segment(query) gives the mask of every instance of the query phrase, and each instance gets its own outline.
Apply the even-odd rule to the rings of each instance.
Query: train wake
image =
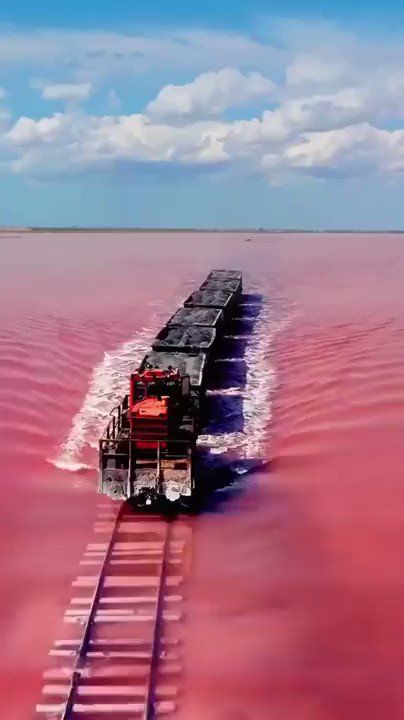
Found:
[[[209,432],[209,422],[204,433],[198,437],[198,445],[206,447],[212,455],[222,455],[229,452],[236,452],[240,460],[264,459],[267,436],[266,432],[272,416],[272,396],[277,383],[275,367],[271,359],[271,347],[276,336],[284,327],[286,322],[277,320],[269,302],[264,299],[259,307],[259,312],[250,335],[240,336],[246,338],[246,345],[243,360],[245,367],[245,374],[241,382],[230,387],[211,388],[207,390],[208,397],[216,396],[225,402],[227,397],[239,400],[238,408],[233,411],[241,416],[240,428],[230,432],[226,428],[228,418],[232,411],[229,403],[225,409],[223,423],[219,423],[214,432]],[[237,372],[238,358],[219,358],[216,363],[234,363]],[[238,336],[234,335],[226,337],[237,342]],[[237,468],[242,472],[242,464]],[[228,374],[232,375],[230,366]]]
[[[161,324],[167,313],[167,306],[162,303],[153,314],[150,325],[143,327],[136,332],[133,338],[115,349],[106,352],[101,362],[94,368],[88,390],[83,402],[82,406],[73,419],[71,430],[66,440],[62,445],[60,453],[57,458],[50,460],[57,468],[74,472],[95,467],[91,462],[85,462],[83,456],[88,448],[93,449],[98,447],[98,439],[108,418],[111,408],[118,403],[127,391],[128,378],[147,351]]]

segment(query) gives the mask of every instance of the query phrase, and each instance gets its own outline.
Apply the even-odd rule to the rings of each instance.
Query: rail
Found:
[[[158,665],[161,648],[162,627],[165,584],[167,572],[171,531],[171,524],[167,524],[167,531],[164,543],[162,556],[159,587],[157,596],[156,609],[154,621],[152,647],[150,668],[149,679],[148,679],[143,720],[153,720],[155,714],[156,692],[158,673]]]
[[[88,650],[91,632],[93,628],[94,619],[108,563],[118,530],[120,520],[123,510],[123,506],[121,506],[106,550],[94,592],[86,625],[73,669],[72,678],[65,706],[61,716],[60,720],[69,720],[74,710],[74,705],[83,667]]]
[[[109,535],[106,542],[89,543],[83,564],[89,565],[98,564],[98,576],[81,576],[72,584],[88,594],[89,584],[93,583],[92,597],[81,596],[71,599],[76,607],[66,611],[65,620],[70,626],[79,623],[84,627],[81,640],[66,639],[57,641],[51,656],[63,659],[64,666],[50,669],[45,675],[53,684],[44,686],[43,692],[47,702],[36,706],[38,716],[60,720],[73,720],[77,717],[90,718],[101,716],[106,720],[115,720],[117,716],[125,720],[154,720],[158,714],[175,712],[181,668],[179,651],[181,643],[177,623],[181,619],[183,598],[181,589],[188,564],[190,529],[188,521],[179,518],[170,520],[155,516],[138,516],[124,503],[114,520],[100,521],[95,530]],[[126,565],[130,568],[125,576],[113,574]],[[69,670],[65,666],[67,657],[75,657]],[[142,574],[138,577],[132,566],[138,566]],[[66,685],[67,673],[70,680]]]

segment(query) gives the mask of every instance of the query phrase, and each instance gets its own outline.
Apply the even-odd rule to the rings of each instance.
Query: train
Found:
[[[153,341],[152,346],[128,381],[128,392],[119,404],[112,409],[109,422],[99,441],[99,492],[117,500],[129,500],[141,507],[154,505],[161,500],[183,504],[191,502],[197,488],[196,465],[196,443],[199,431],[201,402],[205,391],[207,374],[218,340],[223,336],[227,324],[240,300],[242,289],[242,274],[239,270],[217,269],[211,271],[198,289],[189,295],[181,307],[172,315]]]

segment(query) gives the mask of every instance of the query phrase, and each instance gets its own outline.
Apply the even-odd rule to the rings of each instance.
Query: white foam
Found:
[[[111,409],[119,403],[122,398],[128,391],[129,378],[131,373],[139,364],[143,357],[150,349],[151,344],[164,319],[168,316],[167,307],[163,306],[153,315],[150,325],[143,327],[137,331],[132,339],[126,342],[114,350],[105,352],[103,359],[94,369],[88,390],[80,409],[73,419],[71,430],[66,440],[62,445],[60,455],[51,461],[58,468],[74,471],[91,467],[84,462],[82,455],[85,447],[98,448],[98,440],[108,419]]]
[[[254,329],[248,341],[244,358],[247,367],[245,387],[241,388],[219,391],[215,391],[211,394],[218,394],[229,395],[238,394],[242,396],[243,432],[199,435],[198,444],[209,448],[212,454],[221,454],[235,450],[242,459],[259,459],[265,457],[265,448],[267,436],[266,432],[272,415],[272,397],[276,384],[276,377],[275,368],[271,358],[271,346],[276,335],[285,325],[285,321],[276,321],[268,301],[264,301],[261,307],[261,311],[255,322]]]
[[[238,386],[228,388],[220,389],[206,389],[206,396],[227,396],[229,397],[240,396],[242,392],[242,388]]]
[[[49,461],[58,468],[64,470],[71,472],[78,472],[84,470],[94,469],[94,466],[86,463],[75,462],[72,460],[65,460],[62,458],[57,458]]]

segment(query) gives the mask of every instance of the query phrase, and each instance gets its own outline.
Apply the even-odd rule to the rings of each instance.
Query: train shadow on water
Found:
[[[197,457],[197,481],[198,487],[196,507],[198,512],[218,512],[224,510],[224,505],[245,492],[248,474],[263,469],[268,463],[259,458],[246,458],[243,454],[243,437],[246,431],[244,411],[245,399],[248,389],[249,363],[254,361],[247,357],[249,349],[253,350],[256,328],[263,306],[263,296],[256,294],[244,294],[217,347],[207,379],[206,396],[203,402],[201,418],[201,434]]]

